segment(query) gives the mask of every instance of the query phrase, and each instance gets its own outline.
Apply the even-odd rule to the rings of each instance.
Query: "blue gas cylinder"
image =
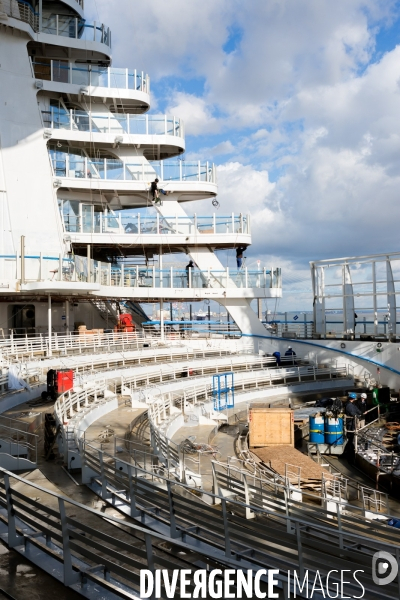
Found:
[[[344,425],[342,416],[337,418],[331,417],[325,417],[325,443],[331,445],[339,445],[339,446],[344,444]]]
[[[309,430],[310,434],[309,438],[311,443],[324,444],[324,417],[320,415],[309,415]]]

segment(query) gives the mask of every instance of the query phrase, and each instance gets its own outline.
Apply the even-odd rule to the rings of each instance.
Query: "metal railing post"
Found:
[[[141,512],[137,509],[136,504],[135,490],[134,489],[132,473],[132,465],[128,465],[129,490],[130,510],[130,516],[134,518],[135,517],[140,516]]]
[[[101,471],[101,496],[103,500],[107,499],[107,498],[111,497],[111,494],[107,492],[107,483],[105,471],[105,467],[103,457],[103,451],[99,450],[100,467]]]
[[[69,540],[69,532],[66,513],[64,500],[61,498],[58,499],[61,526],[63,542],[63,560],[64,580],[63,582],[65,586],[69,586],[76,583],[80,580],[80,573],[73,570],[72,565],[72,560],[70,547]]]
[[[224,526],[225,548],[225,555],[228,557],[232,556],[231,555],[231,549],[229,533],[229,532],[226,503],[226,499],[225,498],[221,500]]]
[[[303,556],[302,549],[301,534],[299,522],[296,522],[295,526],[296,530],[296,534],[298,553],[299,570],[301,579],[304,579],[304,569]]]
[[[4,472],[4,481],[6,498],[7,506],[8,530],[8,547],[13,548],[23,543],[23,536],[18,535],[16,531],[16,522],[12,499],[12,492],[9,480],[9,475]]]
[[[152,546],[152,539],[150,534],[145,534],[145,544],[146,548],[147,564],[148,569],[153,573],[154,573],[154,560]]]
[[[167,480],[167,486],[169,506],[170,520],[170,535],[172,539],[179,537],[179,535],[176,528],[175,511],[174,506],[173,496],[171,488],[171,482]]]
[[[342,530],[341,519],[340,504],[338,501],[337,506],[337,521],[339,533],[339,543],[340,549],[343,549],[344,547],[343,538],[343,534]]]

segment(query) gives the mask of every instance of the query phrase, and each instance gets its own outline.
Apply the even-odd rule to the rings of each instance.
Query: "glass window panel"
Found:
[[[89,65],[83,65],[75,64],[72,68],[72,83],[78,85],[90,86],[90,80]]]
[[[108,87],[108,71],[107,67],[102,67],[92,66],[91,71],[91,85],[94,87]]]
[[[116,88],[120,88],[125,89],[126,87],[126,69],[111,68],[110,71],[110,87]]]
[[[135,116],[129,115],[129,119],[130,133],[133,134],[146,134],[146,117],[144,116]]]

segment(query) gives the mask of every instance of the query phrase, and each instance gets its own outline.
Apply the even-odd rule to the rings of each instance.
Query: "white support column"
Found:
[[[374,322],[374,334],[377,334],[378,330],[378,315],[377,310],[376,281],[376,264],[374,260],[372,263],[372,272],[373,294],[373,300]]]
[[[48,298],[48,356],[52,356],[52,309],[51,296],[49,293]]]
[[[163,261],[162,246],[160,246],[159,249],[159,272],[160,284],[160,288],[164,287],[163,286]]]
[[[91,280],[91,266],[90,249],[90,245],[87,245],[87,282],[90,282]]]
[[[344,297],[343,301],[344,305],[344,327],[345,331],[350,331],[354,332],[355,324],[355,317],[353,285],[352,285],[350,269],[348,264],[345,264],[343,268],[344,268]]]
[[[66,300],[65,303],[65,332],[68,333],[69,333],[70,329],[70,304],[69,300]]]
[[[388,329],[389,327],[388,335],[396,335],[396,298],[395,287],[392,269],[390,260],[388,255],[386,263],[387,281],[387,291],[388,313]]]
[[[160,331],[161,341],[164,341],[165,337],[164,332],[164,319],[163,304],[163,300],[160,300]]]

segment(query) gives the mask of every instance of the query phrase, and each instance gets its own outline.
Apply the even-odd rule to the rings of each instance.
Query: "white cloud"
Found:
[[[400,123],[400,46],[382,55],[372,63],[378,29],[390,21],[398,9],[394,0],[253,0],[244,8],[240,0],[168,0],[149,0],[145,3],[119,0],[117,8],[106,0],[96,0],[101,19],[113,28],[114,65],[148,70],[152,78],[152,88],[157,92],[157,80],[165,76],[162,87],[168,111],[184,119],[187,133],[195,136],[219,134],[217,139],[197,144],[206,147],[196,152],[209,161],[228,153],[231,160],[218,168],[220,211],[251,212],[253,237],[252,256],[273,256],[290,273],[308,269],[307,260],[398,250]],[[236,25],[240,33],[235,51],[228,56],[223,50],[230,28]],[[189,208],[197,212],[210,212],[210,204],[203,202]],[[200,81],[197,89],[185,82],[194,78]],[[189,155],[193,153],[189,138],[187,146]]]
[[[211,109],[204,100],[193,95],[177,92],[171,104],[167,107],[166,112],[184,120],[186,134],[196,135],[208,133],[214,133],[218,132],[220,125],[217,119],[212,116]]]

